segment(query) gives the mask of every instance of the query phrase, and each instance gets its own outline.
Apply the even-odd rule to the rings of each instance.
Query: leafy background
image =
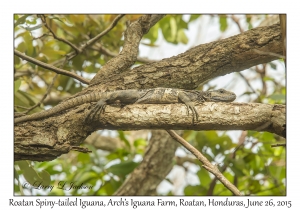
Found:
[[[133,137],[134,132],[112,131],[99,131],[98,135],[110,136],[119,140],[121,146],[109,150],[101,149],[90,143],[83,145],[93,151],[91,154],[71,152],[51,161],[47,162],[15,161],[14,186],[15,195],[112,195],[141,161],[148,143],[150,133],[146,130],[144,137]],[[280,143],[285,141],[276,135],[267,132],[239,131],[224,132],[216,131],[185,131],[183,137],[198,149],[212,162],[219,165],[227,179],[236,185],[239,190],[246,195],[286,195],[286,151],[284,147],[271,147],[272,144]],[[55,39],[43,24],[39,16],[30,14],[24,15],[14,15],[14,37],[15,49],[29,56],[41,61],[79,74],[87,78],[91,79],[114,54],[118,54],[123,44],[122,34],[126,28],[126,21],[134,21],[141,15],[127,15],[119,21],[115,27],[98,42],[71,60],[65,62],[65,56],[72,51],[70,46]],[[146,34],[141,42],[140,55],[159,59],[170,56],[169,53],[178,54],[193,46],[206,42],[218,40],[273,21],[275,15],[167,15]],[[210,89],[222,86],[237,93],[238,101],[276,104],[285,104],[286,92],[283,60],[279,60],[253,67],[240,73],[233,73],[229,77],[217,78],[201,85],[198,89]],[[210,174],[183,148],[178,148],[174,162],[174,168],[157,189],[157,195],[233,195]],[[39,102],[52,82],[55,73],[25,61],[14,55],[14,111],[19,112],[24,112]],[[46,15],[47,22],[56,35],[80,46],[106,29],[117,15]],[[30,111],[29,114],[42,111],[55,105],[60,101],[80,91],[86,86],[76,80],[63,75],[58,75],[52,86],[50,96],[46,98],[42,105]],[[45,186],[52,185],[57,186],[60,181],[74,182],[78,185],[83,184],[93,186],[91,190],[76,189],[70,190],[63,190],[55,188],[51,191],[23,188],[24,183],[41,183]],[[112,54],[101,52],[101,46],[108,50]],[[136,65],[143,64],[138,61]]]

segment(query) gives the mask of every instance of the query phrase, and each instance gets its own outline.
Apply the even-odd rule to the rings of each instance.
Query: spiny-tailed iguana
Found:
[[[60,112],[85,103],[95,102],[98,101],[96,105],[87,116],[86,119],[93,119],[95,115],[99,112],[100,115],[104,110],[105,106],[111,104],[118,102],[123,105],[132,104],[136,103],[139,104],[160,104],[183,103],[187,106],[188,109],[191,109],[193,116],[193,121],[195,116],[197,120],[199,116],[195,108],[195,103],[201,103],[206,101],[223,102],[231,102],[235,100],[236,96],[234,93],[222,89],[210,91],[186,90],[181,89],[163,88],[155,88],[151,89],[136,90],[134,89],[123,90],[119,90],[111,92],[96,92],[74,98],[61,103],[51,109],[30,115],[17,118],[14,120],[14,124],[27,121],[35,120],[43,118],[48,117]]]

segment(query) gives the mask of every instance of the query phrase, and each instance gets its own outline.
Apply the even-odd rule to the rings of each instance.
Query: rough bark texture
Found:
[[[152,135],[143,160],[141,164],[134,170],[126,180],[122,186],[116,191],[114,195],[125,195],[129,196],[136,195],[155,195],[157,186],[163,180],[173,167],[172,163],[175,153],[175,151],[178,145],[165,131],[152,131]]]
[[[208,102],[196,106],[196,109],[200,115],[199,121],[192,123],[192,119],[191,112],[187,113],[187,109],[185,105],[179,104],[156,105],[140,104],[128,105],[123,108],[108,106],[106,108],[105,113],[101,114],[101,118],[96,121],[91,125],[87,125],[78,119],[84,119],[88,112],[87,105],[84,105],[61,116],[57,116],[37,121],[26,122],[19,125],[15,126],[15,160],[23,159],[34,160],[51,160],[64,153],[66,153],[73,149],[72,146],[80,144],[89,134],[98,129],[126,130],[151,129],[166,129],[189,130],[257,130],[273,132],[281,136],[285,136],[285,106],[255,103],[221,103]]]
[[[95,90],[100,91],[120,89],[143,89],[157,87],[167,87],[187,89],[194,89],[207,80],[233,72],[241,71],[256,65],[269,62],[279,58],[271,54],[266,53],[269,52],[282,54],[282,47],[280,27],[278,23],[271,26],[255,28],[244,33],[221,40],[197,46],[181,54],[160,61],[147,64],[137,67],[129,71],[115,75],[115,74],[102,79],[101,81],[93,82],[91,87],[80,93],[81,94]],[[258,53],[256,50],[261,51],[265,53]],[[99,84],[94,87],[93,84]]]

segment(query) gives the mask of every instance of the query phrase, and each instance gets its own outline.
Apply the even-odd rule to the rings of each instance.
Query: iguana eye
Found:
[[[224,90],[222,89],[219,90],[220,93],[224,93]]]

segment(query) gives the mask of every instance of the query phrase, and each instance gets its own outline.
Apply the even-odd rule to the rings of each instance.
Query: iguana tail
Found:
[[[107,93],[89,93],[91,94],[84,95],[71,99],[68,100],[48,110],[43,111],[38,113],[35,113],[30,115],[24,116],[14,119],[14,124],[22,122],[35,120],[51,116],[60,112],[71,108],[82,104],[87,103],[94,102],[100,100],[103,95]]]

